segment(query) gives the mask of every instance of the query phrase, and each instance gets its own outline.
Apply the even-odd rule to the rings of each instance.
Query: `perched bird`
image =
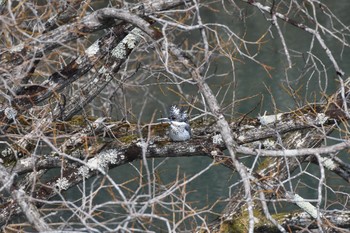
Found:
[[[157,120],[160,121],[167,122],[170,124],[169,129],[169,137],[170,137],[172,141],[185,141],[190,139],[192,135],[191,134],[191,129],[189,123],[187,113],[183,110],[185,109],[180,109],[175,105],[174,105],[170,107],[169,114],[168,118],[161,118]]]

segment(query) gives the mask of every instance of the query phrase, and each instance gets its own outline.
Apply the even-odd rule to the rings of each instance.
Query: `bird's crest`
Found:
[[[183,108],[178,108],[178,106],[174,105],[172,105],[169,110],[169,120],[181,122],[188,122],[188,116],[186,112]]]

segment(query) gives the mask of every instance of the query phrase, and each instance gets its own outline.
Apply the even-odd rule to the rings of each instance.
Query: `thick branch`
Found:
[[[0,182],[2,186],[7,192],[11,193],[11,196],[16,203],[20,206],[21,210],[25,215],[27,219],[35,228],[36,229],[41,232],[46,231],[50,231],[51,229],[49,226],[43,219],[40,215],[35,205],[33,205],[23,190],[17,190],[13,188],[12,189],[12,184],[14,176],[9,174],[1,164],[0,166]],[[0,216],[6,217],[8,216],[3,216],[1,213]]]

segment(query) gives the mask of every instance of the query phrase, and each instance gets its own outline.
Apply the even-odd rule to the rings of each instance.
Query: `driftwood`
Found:
[[[316,160],[306,154],[284,158],[280,156],[269,157],[267,152],[280,150],[280,146],[276,141],[278,134],[282,137],[284,149],[301,148],[313,148],[321,146],[323,139],[315,126],[323,126],[326,135],[330,132],[345,119],[343,114],[338,114],[340,118],[335,118],[337,112],[343,112],[337,108],[338,104],[320,104],[315,107],[310,105],[292,112],[252,119],[239,119],[230,124],[235,140],[239,145],[235,151],[247,154],[247,150],[251,149],[250,153],[262,154],[266,161],[254,172],[255,184],[252,189],[256,196],[262,190],[268,190],[270,194],[264,198],[269,199],[276,195],[288,198],[277,180],[283,180],[293,170],[297,168],[304,161]],[[66,187],[60,187],[64,190],[74,186],[88,177],[96,175],[96,170],[103,172],[134,160],[142,158],[142,140],[139,136],[136,126],[125,122],[108,122],[101,118],[90,122],[84,130],[79,127],[67,127],[72,124],[68,122],[55,122],[55,128],[60,129],[69,129],[63,133],[70,135],[61,146],[59,152],[34,157],[21,155],[14,165],[7,168],[7,172],[22,175],[32,172],[34,168],[37,171],[64,166],[64,177],[66,181]],[[148,158],[194,156],[208,156],[234,170],[231,158],[223,155],[222,151],[226,148],[212,121],[192,122],[194,138],[183,143],[170,142],[166,134],[166,126],[161,124],[145,125],[142,132],[145,138],[150,131],[150,143],[147,148],[146,157]],[[219,226],[213,226],[213,229],[218,228],[225,229],[225,224],[231,224],[232,219],[239,222],[241,227],[246,226],[233,214],[244,208],[245,202],[236,202],[241,199],[242,191],[236,194],[226,208]],[[300,213],[285,214],[283,218],[279,217],[280,224],[287,228],[292,225],[301,226],[312,222],[307,214]],[[349,213],[332,211],[325,212],[323,217],[333,224],[339,227],[347,227]],[[2,224],[12,215],[21,213],[21,208],[15,204],[9,197],[2,202],[1,219]],[[333,170],[349,183],[350,177],[350,169],[331,157],[330,158],[334,165]],[[38,188],[32,196],[39,199],[48,199],[56,195],[57,190],[48,188]],[[2,158],[6,164],[13,164],[13,151],[8,151],[6,157]],[[45,186],[50,187],[57,187],[58,176],[51,179]],[[262,225],[257,225],[257,229],[276,228],[271,224],[265,225],[269,222],[265,219]],[[285,163],[288,163],[289,171],[285,171]],[[348,148],[350,143],[346,143],[342,148]],[[335,148],[332,152],[337,152],[340,148]],[[80,162],[85,158],[85,165]],[[79,128],[77,133],[71,134]],[[319,154],[323,153],[321,148]],[[100,164],[97,168],[95,164]],[[339,214],[338,218],[334,217]]]

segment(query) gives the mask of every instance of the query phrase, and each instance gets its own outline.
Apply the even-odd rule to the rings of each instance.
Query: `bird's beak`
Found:
[[[164,122],[169,122],[171,121],[167,118],[158,118],[157,121]]]

